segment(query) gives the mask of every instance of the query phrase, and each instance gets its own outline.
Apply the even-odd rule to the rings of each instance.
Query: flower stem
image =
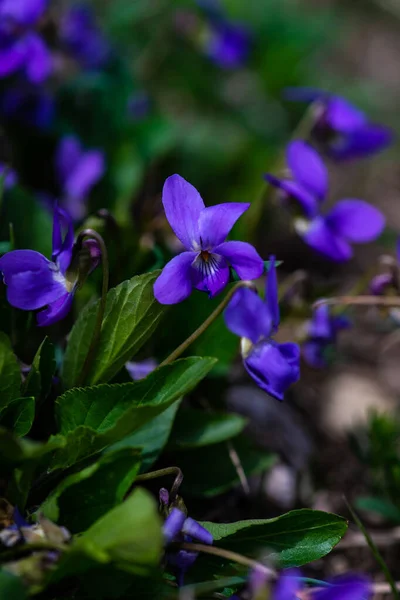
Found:
[[[315,309],[323,305],[344,305],[348,306],[352,305],[369,306],[396,307],[400,307],[400,296],[390,297],[382,297],[370,295],[365,295],[363,296],[343,296],[321,299],[315,302],[312,308]]]
[[[252,569],[256,568],[262,572],[273,580],[277,579],[277,573],[272,569],[257,561],[235,552],[214,546],[205,545],[205,544],[184,542],[177,544],[171,544],[171,547],[176,547],[187,551],[200,552],[216,556],[219,556],[226,559],[243,565]]]
[[[139,481],[145,481],[154,479],[170,475],[175,475],[175,479],[170,491],[169,496],[170,502],[173,502],[175,499],[183,480],[183,474],[180,468],[173,466],[142,474],[136,477],[135,484]],[[130,489],[126,495],[130,495],[131,489]]]
[[[105,310],[109,281],[109,265],[107,249],[102,236],[92,229],[84,229],[78,236],[77,244],[81,244],[85,238],[95,239],[98,243],[101,251],[102,271],[102,292],[91,342],[85,359],[83,367],[77,382],[77,385],[83,385],[88,375],[94,359],[98,345]]]
[[[174,361],[211,325],[222,312],[228,304],[236,291],[242,287],[251,288],[257,291],[257,289],[254,283],[250,281],[238,281],[235,285],[226,295],[225,297],[218,306],[204,322],[177,348],[158,366],[164,366]]]

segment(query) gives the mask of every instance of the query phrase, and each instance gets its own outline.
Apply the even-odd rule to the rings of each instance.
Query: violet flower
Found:
[[[7,287],[7,300],[13,307],[24,310],[38,310],[37,321],[39,326],[48,326],[64,318],[71,309],[74,295],[78,285],[80,272],[73,266],[73,255],[74,235],[72,222],[68,214],[62,209],[56,206],[54,210],[53,227],[53,242],[52,261],[50,261],[40,253],[32,250],[14,250],[7,253],[0,258],[0,271],[3,275],[4,282]],[[89,246],[88,251],[91,258],[92,253]],[[93,263],[89,269],[93,271]]]
[[[219,19],[208,24],[207,31],[203,39],[203,52],[219,67],[225,69],[231,69],[238,68],[246,62],[250,51],[250,36],[249,32],[242,24],[233,22],[223,19]]]
[[[242,338],[242,355],[245,368],[259,387],[278,400],[283,400],[286,389],[298,380],[300,375],[300,354],[299,345],[292,343],[278,343],[270,337],[278,330],[280,320],[279,313],[275,259],[270,257],[270,267],[267,277],[266,297],[264,302],[254,291],[247,289],[240,289],[236,292],[224,313],[225,322],[228,329]]]
[[[196,521],[190,517],[186,517],[185,513],[177,508],[173,508],[164,523],[163,528],[164,538],[167,545],[173,542],[191,542],[196,541],[203,544],[212,545],[213,541],[213,536],[203,527]],[[183,581],[185,573],[196,560],[198,553],[192,551],[180,550],[176,552],[167,552],[167,558],[168,562],[177,569],[177,581],[179,586],[183,585]]]
[[[328,347],[334,345],[339,331],[350,327],[350,320],[343,316],[332,316],[328,305],[320,305],[314,311],[312,319],[307,325],[307,339],[302,346],[302,351],[305,361],[311,366],[318,369],[326,367],[328,363],[325,355]]]
[[[289,144],[286,152],[287,164],[290,169],[292,178],[278,178],[269,174],[265,174],[265,179],[280,191],[281,197],[284,201],[295,200],[300,204],[305,214],[306,219],[295,218],[295,227],[298,233],[307,244],[333,261],[340,262],[348,260],[353,256],[352,243],[361,243],[373,241],[380,235],[384,228],[385,222],[384,216],[379,210],[363,200],[348,198],[338,201],[335,205],[326,215],[322,215],[320,211],[328,191],[328,174],[325,166],[317,152],[308,144],[297,139]]]
[[[393,134],[389,129],[381,125],[370,123],[364,113],[352,105],[345,99],[320,90],[309,88],[288,88],[285,95],[289,100],[309,102],[316,102],[316,119],[312,134],[332,158],[340,160],[363,157],[378,152],[388,146],[393,140]]]
[[[51,124],[54,118],[55,112],[55,104],[53,96],[46,90],[42,87],[20,81],[11,87],[7,86],[7,88],[0,93],[0,114],[8,119],[14,119],[26,125],[41,128],[48,128]]]
[[[0,177],[3,177],[5,172],[4,185],[3,183],[5,191],[6,190],[10,189],[16,185],[17,181],[17,176],[14,170],[10,169],[6,164],[0,163]]]
[[[149,358],[139,362],[128,361],[125,366],[130,376],[133,380],[140,380],[145,378],[150,373],[156,369],[158,365],[157,361],[153,358]]]
[[[87,69],[95,69],[103,67],[110,60],[111,53],[109,44],[97,26],[94,17],[92,9],[86,5],[77,5],[69,8],[63,17],[60,24],[60,38],[67,51],[71,53],[80,64]]]
[[[74,136],[66,136],[60,142],[57,149],[55,161],[57,175],[63,190],[64,197],[63,204],[73,219],[78,220],[82,219],[86,213],[86,201],[93,186],[100,180],[104,173],[105,168],[103,151],[97,150],[83,150],[82,146],[78,138]]]
[[[372,595],[371,587],[369,581],[366,577],[360,575],[350,574],[334,578],[330,581],[326,587],[319,588],[316,590],[305,586],[300,577],[300,572],[296,569],[284,571],[279,578],[274,588],[272,596],[272,600],[295,600],[298,596],[299,592],[306,591],[310,600],[368,600]]]
[[[35,33],[34,28],[46,9],[48,0],[0,0],[0,77],[5,77],[20,71],[24,72],[28,80],[36,84],[44,81],[50,73],[52,68],[52,58],[49,50],[39,34]]]
[[[239,241],[224,241],[237,220],[249,207],[249,203],[227,203],[206,207],[198,191],[189,183],[179,175],[172,175],[165,181],[162,199],[167,219],[176,235],[185,247],[186,251],[173,258],[164,268],[154,285],[154,295],[161,304],[174,304],[182,301],[188,297],[194,288],[208,293],[209,297],[213,297],[222,291],[229,281],[230,274],[229,265],[233,267],[241,279],[256,279],[262,275],[264,267],[262,260],[251,244]]]

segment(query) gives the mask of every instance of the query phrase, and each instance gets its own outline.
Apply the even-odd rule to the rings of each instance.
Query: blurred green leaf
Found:
[[[28,593],[26,588],[23,583],[22,579],[10,573],[5,570],[1,569],[0,572],[0,598],[7,600],[28,600]]]
[[[16,357],[13,352],[9,338],[5,334],[0,332],[0,408],[6,407],[10,401],[19,397],[20,396],[21,378],[20,368]]]
[[[202,522],[203,526],[213,535],[215,546],[238,552],[247,556],[253,556],[262,562],[278,562],[279,566],[283,568],[303,565],[318,559],[328,554],[344,535],[347,529],[347,523],[344,518],[330,513],[308,509],[292,510],[281,516],[266,520],[261,519],[241,521],[233,523],[218,523]]]
[[[101,457],[98,461],[76,473],[66,477],[46,499],[39,509],[46,517],[55,522],[59,522],[73,533],[81,532],[89,527],[105,513],[121,503],[126,493],[133,482],[140,466],[140,452],[130,449],[117,450]]]
[[[135,277],[110,290],[107,296],[106,308],[96,354],[89,373],[87,383],[92,384],[109,381],[122,368],[126,361],[132,358],[154,331],[166,311],[167,307],[158,303],[155,299],[153,293],[153,285],[160,272],[154,272]],[[71,332],[64,359],[62,376],[65,386],[69,388],[75,385],[79,377],[91,341],[98,308],[99,301],[86,307],[79,316]]]
[[[35,415],[35,401],[34,397],[25,397],[17,399],[11,401],[5,408],[0,411],[0,425],[12,431],[17,437],[22,437],[28,434],[32,426]]]
[[[231,413],[210,413],[203,410],[190,408],[186,408],[179,411],[172,431],[170,443],[171,448],[192,448],[210,445],[227,440],[239,434],[244,428],[246,424],[246,419],[238,415]]]
[[[221,443],[194,449],[186,449],[185,452],[179,454],[178,464],[184,474],[184,481],[182,487],[182,492],[188,495],[210,497],[215,496],[239,484],[239,477],[229,455],[229,451],[225,443]],[[255,447],[244,436],[240,436],[233,441],[234,447],[239,456],[244,472],[248,475],[263,471],[271,467],[275,461],[275,456]]]
[[[356,507],[361,510],[375,513],[394,523],[400,523],[400,509],[387,499],[376,497],[358,497],[355,503]]]

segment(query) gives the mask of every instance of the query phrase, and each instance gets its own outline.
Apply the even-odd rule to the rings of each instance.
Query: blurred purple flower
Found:
[[[335,344],[338,332],[342,329],[346,329],[350,327],[350,320],[343,316],[332,316],[328,305],[320,305],[314,311],[312,319],[308,324],[307,329],[307,339],[302,346],[302,351],[304,358],[309,365],[315,368],[323,368],[327,366],[327,361],[325,357],[325,352],[328,347]]]
[[[153,358],[149,358],[139,362],[134,362],[130,361],[125,364],[126,369],[133,380],[140,380],[145,378],[150,373],[156,369],[158,365],[157,361]]]
[[[63,17],[60,24],[60,38],[65,47],[84,68],[91,69],[95,69],[103,67],[110,60],[111,52],[109,44],[97,26],[92,9],[86,5],[76,5],[69,8]]]
[[[20,83],[11,87],[7,87],[0,95],[0,111],[5,117],[15,119],[27,125],[42,128],[47,128],[51,123],[54,117],[55,110],[54,99],[43,87],[35,86],[26,82]]]
[[[290,100],[308,102],[316,102],[316,121],[312,133],[317,141],[322,144],[328,154],[336,160],[342,160],[363,157],[378,152],[388,146],[394,140],[392,131],[381,125],[370,123],[364,113],[352,105],[345,99],[320,90],[299,87],[301,88],[288,88],[285,93],[286,98]]]
[[[242,338],[242,355],[245,368],[259,387],[278,400],[283,400],[286,389],[298,380],[300,375],[300,354],[299,345],[292,343],[281,344],[273,340],[271,336],[277,331],[280,322],[275,263],[275,257],[270,257],[270,267],[267,278],[266,297],[264,302],[254,291],[247,289],[240,289],[236,292],[224,313],[225,322],[228,329]]]
[[[213,536],[195,520],[185,515],[184,512],[177,508],[173,508],[164,523],[163,528],[164,538],[167,545],[173,542],[191,542],[196,541],[203,544],[212,545],[213,541]],[[198,553],[192,551],[180,550],[176,552],[167,552],[167,558],[168,562],[177,569],[177,580],[179,586],[183,585],[183,581],[185,573],[196,560]]]
[[[76,282],[68,276],[68,270],[71,264],[74,235],[72,221],[66,212],[56,206],[54,211],[53,228],[53,242],[52,261],[50,261],[41,254],[32,250],[16,250],[8,252],[0,258],[0,270],[7,288],[7,298],[10,304],[16,308],[24,310],[40,310],[37,314],[37,321],[39,326],[48,326],[64,318],[71,309],[73,298],[76,288]]]
[[[227,284],[230,276],[229,265],[233,267],[241,279],[256,279],[262,275],[264,267],[262,260],[251,244],[238,241],[224,241],[239,217],[249,208],[250,204],[244,203],[227,203],[206,207],[198,191],[189,183],[178,175],[173,175],[166,179],[163,190],[163,203],[167,219],[178,238],[187,250],[173,258],[164,268],[154,285],[154,295],[161,304],[174,304],[182,301],[189,296],[193,288],[208,292],[209,297],[215,297]]]
[[[47,0],[0,0],[0,77],[5,77],[19,71],[23,71],[28,79],[35,84],[43,82],[51,72],[52,66],[52,56],[44,41],[34,30],[35,26],[47,7]]]
[[[332,579],[329,586],[314,592],[312,595],[312,600],[367,600],[372,597],[373,594],[369,580],[365,576],[352,574],[347,574]]]
[[[250,33],[242,24],[220,19],[208,24],[206,35],[204,36],[203,49],[206,55],[218,66],[224,69],[231,69],[238,68],[246,62],[250,51]]]
[[[138,91],[131,95],[128,101],[127,108],[128,114],[133,120],[138,121],[142,120],[149,114],[151,103],[149,95],[146,91]]]
[[[332,260],[338,262],[349,260],[353,254],[351,243],[360,243],[373,241],[382,233],[385,223],[384,217],[380,211],[365,201],[351,198],[338,201],[331,211],[323,217],[320,212],[320,207],[327,195],[328,189],[328,174],[325,166],[317,152],[308,144],[299,140],[295,140],[288,145],[286,154],[287,160],[293,179],[281,179],[269,174],[265,174],[265,179],[279,190],[284,201],[295,200],[300,204],[305,213],[307,219],[295,219],[295,226],[298,233],[307,244]]]
[[[57,149],[55,161],[57,175],[63,190],[64,197],[63,204],[74,220],[80,220],[85,216],[87,208],[86,201],[91,189],[100,179],[103,176],[105,168],[104,153],[99,150],[83,150],[80,142],[76,136],[66,136],[61,141]]]
[[[17,176],[14,170],[10,169],[6,164],[0,163],[0,177],[1,177],[5,174],[4,185],[4,189],[7,190],[15,186],[17,182]]]

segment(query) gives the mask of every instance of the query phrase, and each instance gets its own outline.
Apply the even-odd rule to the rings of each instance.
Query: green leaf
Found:
[[[56,369],[54,347],[46,336],[40,346],[33,360],[31,368],[24,385],[24,395],[27,396],[40,397],[45,398],[50,390],[52,379]]]
[[[276,518],[265,520],[249,520],[226,524],[203,522],[202,525],[213,535],[215,545],[230,550],[239,552],[247,556],[253,556],[262,562],[278,562],[279,566],[284,568],[303,565],[327,555],[344,535],[347,529],[347,523],[345,519],[337,515],[309,509],[301,509],[292,511]]]
[[[130,572],[144,575],[159,564],[163,547],[163,541],[161,521],[154,498],[150,493],[141,488],[137,488],[123,503],[108,512],[98,520],[81,536],[75,539],[68,552],[64,554],[57,567],[49,576],[49,583],[55,583],[68,576],[77,576],[94,568],[99,564],[105,564],[112,562],[117,566]]]
[[[21,377],[20,368],[17,359],[12,350],[10,340],[4,333],[0,333],[0,409],[6,407],[10,401],[20,396]]]
[[[129,449],[124,449],[107,454],[100,458],[97,462],[78,472],[65,478],[49,496],[39,510],[52,521],[62,523],[67,529],[73,533],[81,532],[89,527],[104,514],[122,501],[133,482],[140,466],[140,452]]]
[[[355,501],[355,506],[359,509],[366,511],[374,512],[378,514],[386,519],[395,523],[400,523],[400,509],[387,499],[376,497],[360,497]]]
[[[1,426],[11,430],[17,437],[22,437],[28,434],[32,426],[35,415],[35,400],[33,397],[25,398],[27,397],[13,400],[5,408],[0,411],[0,424]]]
[[[201,379],[205,377],[215,363],[215,358],[192,358],[182,359],[153,371],[145,380],[123,384],[104,384],[89,388],[76,388],[67,392],[56,401],[56,415],[62,435],[54,438],[64,437],[65,442],[62,449],[55,453],[49,468],[65,468],[84,458],[99,451],[131,434],[164,411],[179,398],[193,389]]]
[[[246,424],[246,419],[238,415],[231,413],[208,413],[201,410],[190,408],[186,408],[179,412],[172,431],[170,444],[172,448],[191,448],[204,446],[224,441],[229,439],[239,434],[244,428]]]
[[[137,430],[137,431],[117,442],[105,450],[106,453],[124,448],[141,448],[141,472],[145,472],[154,464],[167,442],[171,431],[175,416],[180,404],[180,400],[178,400],[162,413]]]
[[[55,436],[45,443],[38,442],[24,438],[25,439],[18,438],[5,428],[0,427],[0,454],[1,458],[0,465],[0,473],[3,467],[15,467],[21,465],[26,462],[37,461],[41,459],[48,454],[65,445],[65,438],[59,437],[59,439],[55,439]]]
[[[221,443],[199,448],[187,449],[184,453],[180,453],[178,463],[184,474],[184,481],[182,487],[183,492],[189,495],[211,497],[230,489],[239,483],[239,478],[236,470],[230,458],[226,443]],[[275,461],[275,456],[255,447],[243,436],[240,436],[233,441],[233,445],[240,458],[241,464],[247,476],[270,468]]]
[[[28,594],[26,589],[23,583],[22,578],[16,576],[2,569],[0,571],[0,598],[7,600],[28,600]]]
[[[154,298],[153,289],[154,282],[160,271],[137,276],[112,289],[108,293],[104,318],[94,361],[88,375],[87,383],[92,385],[101,382],[106,382],[116,375],[126,362],[134,356],[154,331],[166,311],[167,307],[158,303]],[[64,359],[62,378],[66,387],[70,388],[74,386],[78,380],[92,337],[99,301],[86,307],[79,316],[71,332]]]

